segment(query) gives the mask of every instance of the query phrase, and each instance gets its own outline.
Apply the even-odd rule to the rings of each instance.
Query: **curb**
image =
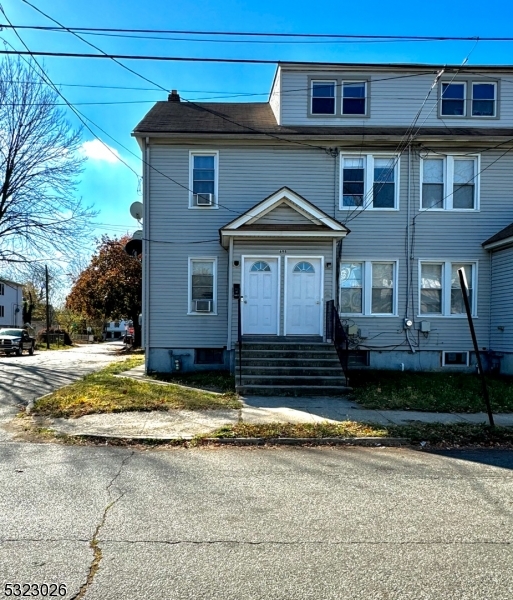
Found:
[[[26,414],[30,414],[33,409],[35,402],[36,402],[49,396],[53,394],[55,392],[50,392],[42,396],[29,400],[25,408],[25,410]]]

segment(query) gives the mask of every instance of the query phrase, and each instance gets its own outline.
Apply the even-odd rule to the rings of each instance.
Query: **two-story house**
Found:
[[[0,278],[0,328],[5,327],[22,327],[23,289],[22,285],[6,279]]]
[[[503,372],[513,372],[513,232],[507,228],[513,221],[513,68],[416,65],[283,63],[277,67],[268,102],[222,103],[194,103],[181,100],[176,91],[154,106],[134,130],[144,157],[143,321],[148,370],[234,368],[240,323],[243,345],[255,352],[265,341],[267,354],[257,355],[271,385],[277,383],[272,370],[284,375],[283,357],[302,344],[304,352],[287,375],[290,385],[316,373],[308,367],[334,367],[326,347],[326,303],[332,299],[349,338],[354,361],[375,368],[420,370],[475,369],[475,358],[457,275],[458,267],[465,270],[478,340],[488,366],[501,360]],[[324,385],[338,384],[334,372],[327,373]],[[254,366],[246,354],[245,367]]]

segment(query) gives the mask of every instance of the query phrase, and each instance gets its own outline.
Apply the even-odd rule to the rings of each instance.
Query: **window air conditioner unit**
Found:
[[[199,194],[194,194],[194,200],[196,205],[199,206],[212,206],[214,201],[214,194],[210,193],[197,193]]]
[[[212,312],[212,300],[195,300],[195,306],[196,312]]]

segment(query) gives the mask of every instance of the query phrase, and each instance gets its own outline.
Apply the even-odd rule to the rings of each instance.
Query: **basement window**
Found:
[[[469,366],[469,352],[462,352],[442,351],[442,366]]]
[[[224,350],[217,348],[211,349],[199,348],[195,350],[195,364],[224,364]]]

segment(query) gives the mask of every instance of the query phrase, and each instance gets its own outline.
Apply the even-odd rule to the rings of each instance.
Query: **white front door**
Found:
[[[272,257],[255,258],[251,257],[244,257],[244,276],[242,293],[243,297],[242,312],[242,334],[278,335],[279,331],[278,313],[279,281],[279,267],[278,258]]]
[[[285,330],[285,335],[322,335],[322,285],[323,281],[322,272],[322,258],[304,258],[286,257],[286,277],[285,300],[286,307]]]

